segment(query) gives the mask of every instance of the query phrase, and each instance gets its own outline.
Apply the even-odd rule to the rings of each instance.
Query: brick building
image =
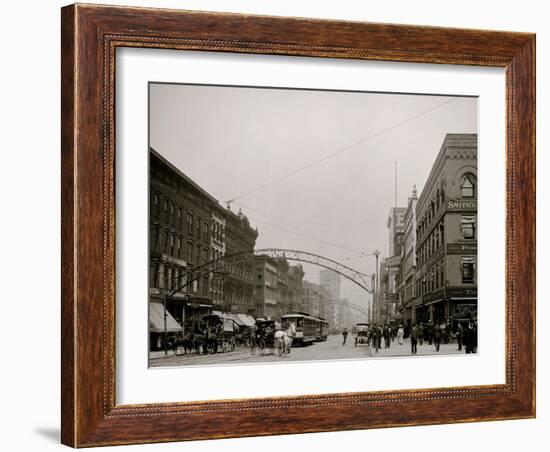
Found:
[[[442,322],[450,320],[455,328],[458,321],[477,317],[477,134],[447,134],[416,206],[417,228],[417,241],[416,250],[418,259],[416,277],[416,318],[420,321]]]
[[[269,319],[276,319],[280,318],[279,293],[279,279],[278,272],[279,264],[278,260],[269,256],[257,256],[254,263],[255,273],[255,291],[254,296],[257,316]]]
[[[227,256],[225,269],[227,273],[223,279],[224,310],[236,313],[243,313],[251,315],[256,315],[256,308],[254,298],[255,275],[253,253],[258,233],[256,229],[252,228],[247,217],[240,210],[237,214],[226,208],[223,213],[226,224],[225,250]]]
[[[152,311],[158,311],[158,306],[154,303],[163,303],[165,296],[169,295],[166,304],[169,317],[183,327],[196,328],[201,317],[211,311],[212,305],[209,273],[195,269],[210,260],[212,247],[210,226],[212,206],[217,205],[217,201],[154,150],[150,149],[150,210],[149,243],[150,262],[149,275],[149,293]],[[157,331],[161,325],[151,325]]]
[[[404,232],[401,250],[399,288],[400,309],[403,313],[403,319],[409,327],[415,320],[415,316],[414,303],[416,295],[415,290],[415,278],[417,261],[416,256],[416,205],[418,201],[416,186],[413,186],[412,195],[408,198],[408,203],[404,218]]]
[[[166,297],[167,316],[171,333],[179,326],[182,331],[198,328],[201,317],[215,310],[247,314],[255,313],[254,297],[254,262],[252,254],[258,234],[241,211],[237,214],[219,205],[217,200],[151,148],[150,153],[150,202],[149,251],[150,255],[149,286],[151,346],[159,346],[161,337],[159,331],[164,331],[164,311],[164,302]],[[246,252],[247,256],[231,258],[232,254]],[[222,258],[218,264],[203,265]]]

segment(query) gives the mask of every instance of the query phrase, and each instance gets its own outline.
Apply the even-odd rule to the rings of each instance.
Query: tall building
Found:
[[[278,270],[279,264],[278,260],[267,255],[265,256],[257,256],[254,263],[255,273],[255,288],[254,297],[257,317],[262,317],[268,319],[276,319],[280,318],[279,294],[279,274]]]
[[[287,306],[288,312],[299,311],[303,310],[303,279],[305,274],[302,266],[300,264],[289,266],[288,271],[288,279],[289,301],[289,305]]]
[[[415,311],[413,306],[415,298],[415,278],[417,261],[416,256],[416,205],[418,201],[416,186],[414,186],[411,197],[409,197],[407,209],[404,218],[404,232],[401,250],[399,287],[400,309],[404,312],[403,317],[409,327],[415,320]]]
[[[325,306],[323,316],[329,323],[330,328],[338,329],[338,317],[337,304],[340,299],[340,285],[341,283],[339,274],[329,269],[322,269],[320,272],[320,285],[324,288],[328,295],[329,299]]]
[[[220,206],[217,200],[153,149],[150,147],[150,160],[149,283],[151,345],[157,347],[164,331],[164,302],[166,301],[166,318],[171,332],[197,328],[202,317],[214,310],[250,314],[256,312],[253,297],[254,287],[253,252],[258,232],[250,226],[247,218],[240,212],[236,214]],[[234,253],[249,252],[247,260],[243,256],[231,258]],[[223,258],[217,265],[210,262]]]
[[[389,256],[383,260],[384,269],[380,271],[381,284],[384,283],[380,291],[381,307],[384,312],[384,321],[389,321],[397,319],[400,315],[398,309],[400,301],[399,297],[399,293],[401,262],[401,252],[405,231],[405,215],[408,208],[402,207],[391,207],[387,221],[387,225],[389,236]],[[382,275],[386,278],[382,281]]]
[[[420,196],[416,207],[417,227],[417,241],[416,250],[418,258],[416,277],[416,318],[420,321],[431,321],[436,322],[451,321],[454,329],[458,322],[477,317],[477,134],[447,134]]]
[[[210,273],[200,267],[211,259],[212,243],[210,227],[213,207],[218,205],[217,201],[154,150],[150,149],[150,195],[149,253],[150,257],[149,280],[149,295],[151,312],[157,314],[166,297],[167,314],[172,325],[178,324],[183,328],[196,328],[201,317],[212,310],[213,302],[210,287]],[[152,333],[163,329],[163,325],[150,325]],[[151,343],[153,345],[160,336],[152,334]],[[161,316],[152,315],[151,319],[163,318],[164,311]]]
[[[325,318],[324,315],[325,304],[329,297],[329,296],[325,289],[319,284],[312,283],[304,279],[303,284],[303,310],[313,316],[319,316]]]
[[[253,252],[258,235],[258,231],[251,227],[248,218],[240,211],[234,214],[229,207],[224,209],[225,229],[226,233],[225,240],[225,250],[226,254],[223,283],[224,311],[256,315],[256,304],[254,299],[255,275]]]

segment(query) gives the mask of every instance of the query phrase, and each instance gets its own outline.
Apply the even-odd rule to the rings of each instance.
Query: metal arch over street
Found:
[[[342,264],[334,260],[312,253],[304,251],[291,249],[268,248],[257,249],[229,254],[196,267],[188,269],[193,272],[209,272],[217,270],[228,265],[236,265],[240,263],[249,261],[257,257],[266,256],[274,258],[285,258],[286,260],[295,261],[316,265],[333,271],[351,281],[360,287],[368,293],[373,293],[368,281],[369,276]],[[168,297],[170,297],[184,288],[188,283],[187,283],[171,291]]]

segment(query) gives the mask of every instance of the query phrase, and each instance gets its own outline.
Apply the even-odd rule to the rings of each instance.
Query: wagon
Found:
[[[369,324],[367,323],[359,323],[354,327],[356,328],[355,345],[356,346],[359,344],[369,345]]]
[[[216,353],[220,351],[224,352],[229,351],[234,351],[236,346],[236,338],[239,328],[235,321],[227,316],[214,314],[203,316],[201,321],[204,323],[206,333],[203,342],[203,349],[206,349],[208,353]]]

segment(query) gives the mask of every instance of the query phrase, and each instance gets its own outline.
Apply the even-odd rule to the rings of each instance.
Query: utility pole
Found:
[[[374,292],[376,295],[376,313],[373,312],[373,317],[375,317],[375,320],[378,321],[378,315],[380,299],[379,288],[379,265],[378,261],[380,253],[380,251],[378,250],[374,250],[373,254],[375,255],[376,261],[376,272],[375,287]]]

